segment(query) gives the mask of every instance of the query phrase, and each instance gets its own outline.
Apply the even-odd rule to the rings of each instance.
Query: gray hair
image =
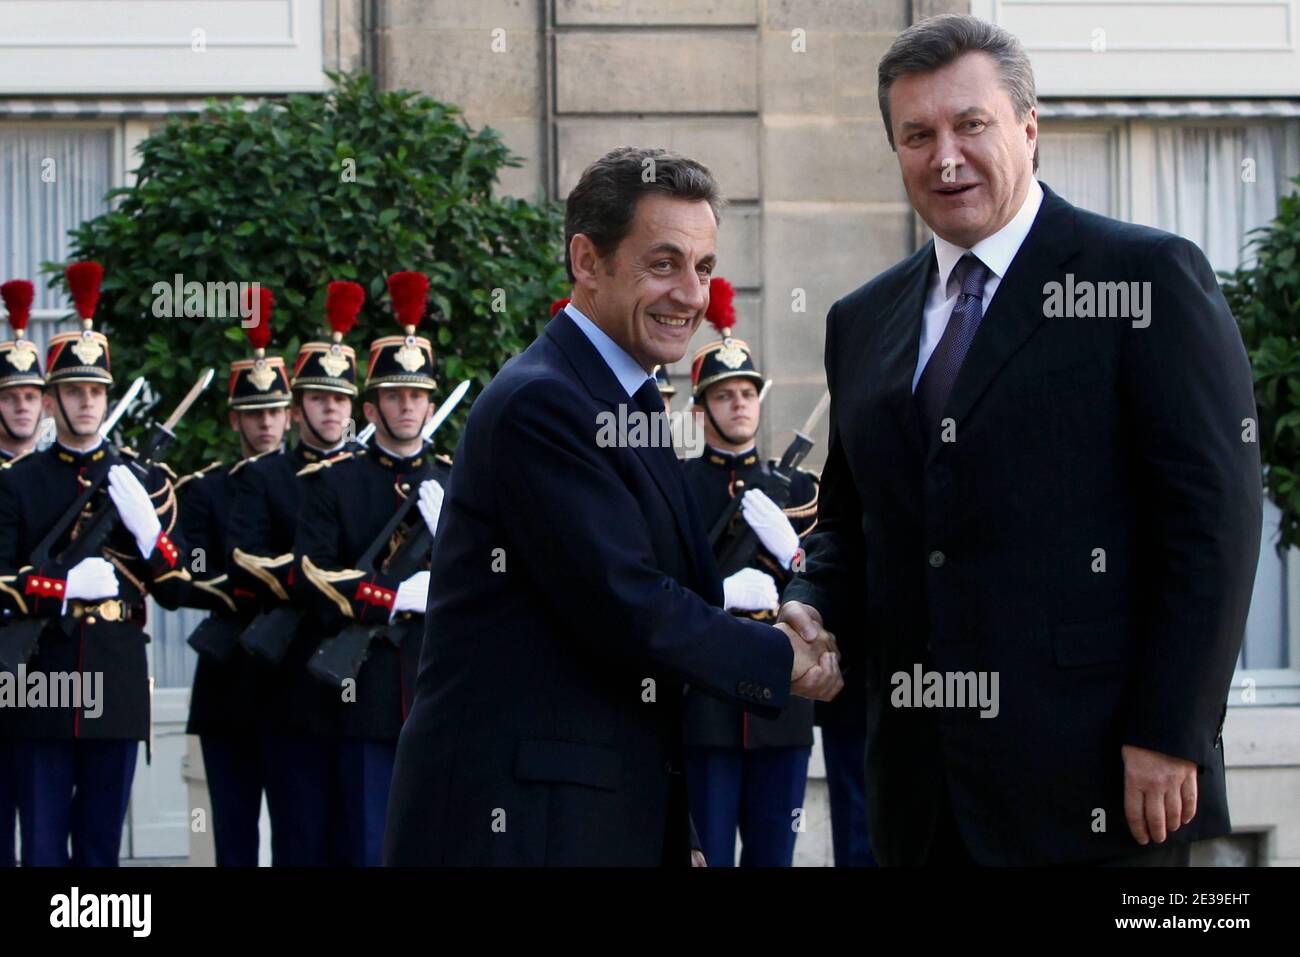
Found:
[[[671,151],[654,148],[620,147],[606,154],[585,169],[578,183],[567,197],[565,221],[565,266],[570,282],[574,281],[569,247],[573,236],[580,233],[589,237],[602,259],[612,254],[630,231],[638,201],[646,194],[656,192],[691,201],[707,201],[718,221],[724,202],[718,186],[710,171],[700,163]]]
[[[997,64],[1003,85],[1011,100],[1018,120],[1026,118],[1037,102],[1032,65],[1019,40],[1011,33],[999,26],[969,15],[947,14],[921,20],[899,34],[880,61],[878,67],[878,99],[890,147],[895,149],[890,110],[890,90],[894,81],[902,76],[934,72],[952,63],[967,52],[982,52],[991,56]],[[1034,172],[1038,170],[1038,154],[1036,146],[1033,161]]]

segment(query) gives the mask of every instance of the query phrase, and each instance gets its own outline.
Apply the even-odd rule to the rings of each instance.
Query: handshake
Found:
[[[820,613],[812,606],[792,601],[782,606],[775,626],[786,634],[794,653],[794,660],[791,675],[791,693],[812,700],[831,701],[843,687],[838,648],[833,635],[825,629]]]

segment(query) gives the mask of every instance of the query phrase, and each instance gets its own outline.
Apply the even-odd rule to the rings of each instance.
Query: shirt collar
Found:
[[[387,468],[395,470],[414,470],[422,464],[423,458],[423,450],[418,451],[409,456],[401,456],[382,445],[376,437],[371,444],[372,457],[381,465]]]
[[[654,377],[646,372],[626,351],[570,302],[565,308],[566,312],[597,350],[630,398],[647,380],[654,382]]]
[[[997,232],[981,240],[969,249],[962,248],[934,234],[935,251],[941,287],[947,295],[947,285],[953,269],[962,256],[969,252],[975,255],[999,280],[1003,277],[1031,228],[1042,201],[1042,189],[1037,180],[1032,176],[1022,206],[1013,218]]]
[[[93,447],[83,450],[72,449],[57,441],[51,445],[51,449],[56,455],[59,461],[80,467],[88,463],[98,462],[107,455],[108,450],[102,438]]]
[[[726,468],[733,468],[739,465],[745,466],[757,464],[758,460],[756,446],[752,445],[748,448],[739,452],[727,452],[708,445],[705,459],[711,464]]]

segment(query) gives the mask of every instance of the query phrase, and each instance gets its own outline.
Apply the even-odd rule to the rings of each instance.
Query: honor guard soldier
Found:
[[[663,400],[666,413],[671,413],[671,402],[677,391],[665,367],[659,364],[655,368],[654,375],[659,393]]]
[[[84,329],[53,336],[48,349],[44,412],[55,420],[58,439],[44,451],[30,454],[0,478],[0,603],[11,620],[4,637],[29,632],[38,637],[34,649],[21,652],[18,670],[43,680],[52,697],[41,705],[15,710],[12,719],[24,866],[116,866],[139,744],[150,733],[150,684],[145,631],[145,595],[151,592],[163,607],[176,608],[188,584],[182,541],[171,538],[176,509],[172,484],[164,469],[100,438],[112,380],[108,339],[92,327],[103,267],[94,262],[69,265],[66,276]],[[46,538],[63,520],[64,528],[47,547]],[[56,685],[72,694],[54,695]],[[78,508],[83,491],[91,496]]]
[[[756,448],[763,380],[746,343],[730,336],[736,319],[731,285],[721,277],[712,279],[707,317],[722,336],[697,350],[691,365],[692,413],[703,417],[706,446],[702,455],[684,462],[685,474],[707,528],[716,532],[712,545],[724,580],[724,607],[732,613],[760,621],[775,621],[781,588],[790,579],[802,538],[816,522],[817,483],[814,475],[795,469],[788,490],[776,491],[781,484]],[[790,866],[800,821],[813,733],[813,701],[795,697],[777,719],[756,718],[707,694],[691,693],[686,703],[687,783],[692,818],[710,866],[731,866],[735,860],[735,834],[740,828],[742,866]],[[730,512],[729,520],[719,529],[719,520]],[[773,495],[787,504],[784,508],[773,501]]]
[[[0,296],[3,300],[8,314],[8,321],[14,332],[14,339],[0,342],[0,464],[27,453],[35,447],[40,419],[44,382],[37,348],[25,335],[34,295],[34,285],[28,280],[12,280],[0,285]]]
[[[256,867],[258,862],[260,812],[269,759],[260,733],[265,671],[237,641],[260,607],[255,592],[234,585],[227,566],[230,545],[229,523],[241,521],[232,511],[232,467],[216,462],[177,482],[183,536],[192,555],[202,555],[202,564],[190,563],[191,586],[184,604],[213,612],[189,638],[198,655],[186,732],[199,737],[209,795],[217,866]],[[265,354],[271,337],[272,294],[263,288],[251,303],[255,324],[243,328],[253,349],[253,357],[232,362],[228,384],[228,425],[239,436],[241,461],[280,450],[287,428],[291,394],[287,368],[282,358]]]
[[[322,866],[331,863],[330,828],[338,697],[308,675],[306,666],[320,637],[320,629],[295,596],[293,547],[304,484],[298,473],[344,450],[356,393],[356,352],[341,341],[354,324],[365,294],[356,282],[331,282],[328,287],[325,307],[332,340],[303,343],[292,372],[290,416],[299,438],[292,448],[255,455],[232,467],[231,577],[233,587],[253,592],[262,611],[241,637],[241,644],[263,660],[265,698],[262,703],[262,732],[268,760],[265,783],[272,830],[272,864],[278,866]]]
[[[34,449],[40,417],[44,380],[36,345],[24,337],[35,289],[30,281],[15,279],[0,285],[0,292],[15,339],[0,342],[0,471]],[[17,808],[15,785],[15,769],[6,713],[0,710],[0,867],[12,867],[16,865],[15,846]]]
[[[362,410],[376,432],[366,448],[319,463],[306,486],[295,551],[300,567],[298,583],[326,635],[338,635],[322,644],[316,675],[331,685],[342,704],[338,769],[341,818],[333,830],[346,834],[347,862],[354,866],[379,866],[389,790],[398,737],[413,695],[429,586],[429,557],[451,461],[436,457],[421,433],[433,415],[434,358],[431,340],[414,334],[426,308],[427,276],[409,272],[392,274],[387,281],[402,335],[383,336],[371,343]],[[337,666],[324,664],[340,645],[352,642],[354,650]]]

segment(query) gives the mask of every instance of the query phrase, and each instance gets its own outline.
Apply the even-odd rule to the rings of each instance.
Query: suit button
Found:
[[[772,696],[772,692],[770,688],[762,688],[762,698],[765,700],[770,700]]]
[[[943,552],[938,550],[934,550],[928,555],[929,564],[935,568],[939,568],[943,566],[946,560],[946,558]]]
[[[97,620],[94,615],[90,615],[85,618],[85,623],[88,625],[92,625],[96,624]]]

